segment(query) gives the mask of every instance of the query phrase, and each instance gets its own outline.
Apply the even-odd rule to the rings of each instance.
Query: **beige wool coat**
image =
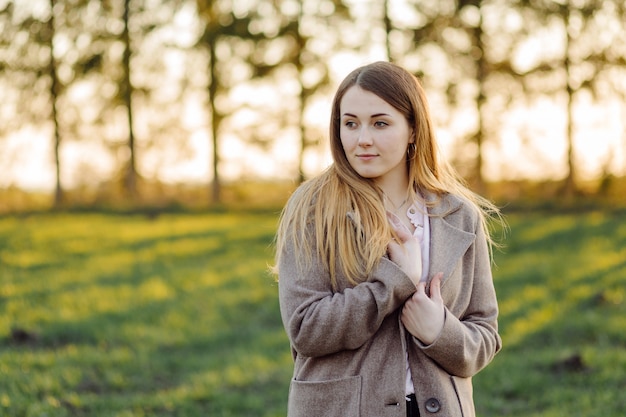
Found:
[[[430,279],[438,272],[444,272],[441,290],[445,306],[445,322],[439,337],[431,345],[424,345],[404,328],[399,317],[403,304],[415,291],[415,286],[396,264],[384,257],[365,282],[352,286],[339,277],[344,284],[338,291],[333,291],[327,274],[319,263],[300,273],[296,265],[297,253],[287,244],[279,265],[279,297],[282,320],[291,344],[294,361],[294,372],[288,399],[288,417],[406,417],[405,385],[407,353],[417,400],[421,416],[454,417],[475,417],[471,378],[488,364],[501,347],[497,324],[498,307],[493,284],[486,238],[480,227],[476,211],[460,198],[445,194],[435,207],[430,208]]]

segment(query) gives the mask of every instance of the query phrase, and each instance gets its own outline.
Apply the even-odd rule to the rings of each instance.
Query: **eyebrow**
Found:
[[[390,115],[385,113],[377,113],[371,115],[370,118],[374,118],[384,116],[390,117]],[[345,113],[341,116],[346,117],[344,116],[353,117],[357,117],[356,115],[349,113]]]

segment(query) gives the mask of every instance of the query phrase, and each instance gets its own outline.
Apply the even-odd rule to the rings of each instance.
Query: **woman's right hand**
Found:
[[[390,260],[397,264],[413,282],[417,288],[421,278],[422,272],[421,245],[419,241],[400,220],[394,213],[386,212],[391,225],[398,237],[399,242],[394,239],[390,241],[387,248]]]

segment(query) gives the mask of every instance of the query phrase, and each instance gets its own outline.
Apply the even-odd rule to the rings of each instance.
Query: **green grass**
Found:
[[[276,225],[276,214],[215,214],[163,215],[153,220],[144,217],[89,214],[75,215],[38,215],[25,218],[0,219],[0,415],[19,416],[278,416],[284,414],[291,362],[288,344],[280,323],[274,278],[265,271],[272,258],[271,244]],[[22,342],[11,336],[15,328],[27,331]]]
[[[272,241],[278,213],[246,213],[164,214],[155,218],[140,215],[88,214],[38,214],[0,218],[0,416],[284,416],[292,364],[288,344],[280,322],[276,285],[266,266],[272,262]],[[494,272],[501,310],[500,325],[505,347],[489,367],[474,378],[478,416],[626,416],[626,216],[626,212],[596,212],[573,214],[519,213],[508,216],[511,230]]]
[[[496,255],[497,267],[494,271],[501,313],[500,327],[504,348],[491,365],[475,378],[477,413],[482,416],[504,416],[581,417],[626,415],[626,262],[626,211],[612,213],[600,212],[557,214],[536,213],[511,215],[509,219],[511,231],[506,250]]]

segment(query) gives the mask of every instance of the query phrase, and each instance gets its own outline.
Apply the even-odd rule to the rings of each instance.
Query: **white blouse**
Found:
[[[418,202],[414,202],[407,210],[406,215],[415,227],[414,236],[418,238],[421,247],[422,269],[421,281],[427,280],[429,272],[429,256],[430,236],[429,217],[426,209],[424,205]],[[408,353],[407,351],[406,366],[406,376],[405,391],[407,396],[415,392],[411,376],[408,359]]]

